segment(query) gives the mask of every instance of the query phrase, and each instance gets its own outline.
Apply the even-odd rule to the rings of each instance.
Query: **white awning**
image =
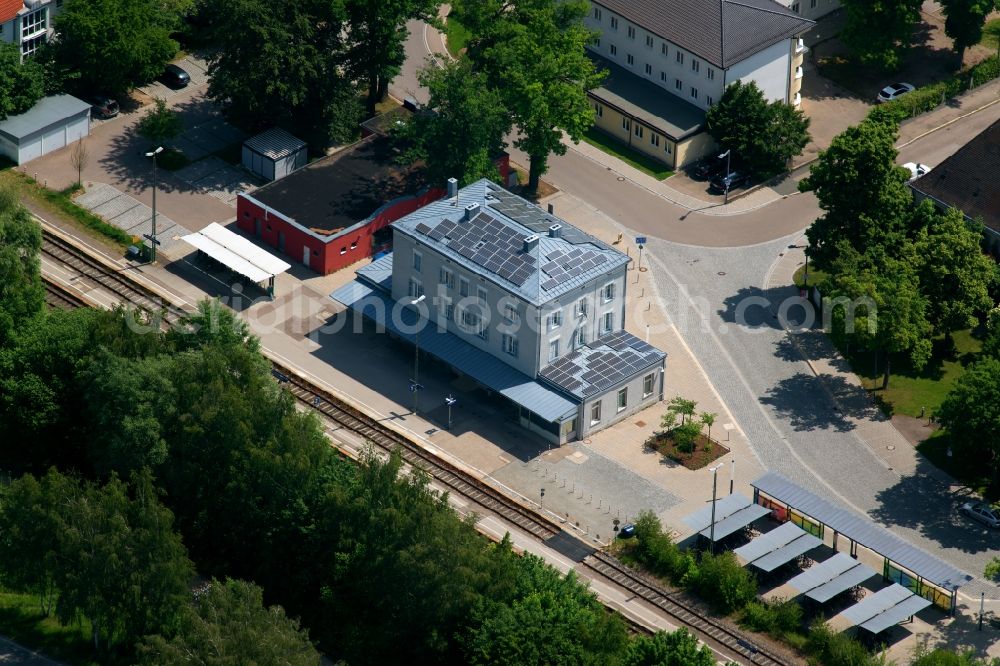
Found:
[[[182,237],[184,241],[236,272],[257,283],[263,282],[289,269],[291,265],[258,247],[253,243],[216,223],[212,223],[202,230]]]

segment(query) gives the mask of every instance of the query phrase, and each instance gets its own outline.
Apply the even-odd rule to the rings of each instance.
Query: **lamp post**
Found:
[[[415,416],[418,414],[418,399],[419,391],[422,387],[419,383],[419,336],[421,319],[420,318],[419,304],[425,300],[425,295],[421,295],[413,299],[410,304],[416,308],[417,320],[417,326],[415,332],[414,378],[411,384],[411,390],[414,395],[414,405],[413,412]]]
[[[450,431],[452,428],[452,407],[458,400],[450,395],[445,398],[445,401],[448,407],[448,430]]]
[[[727,149],[725,153],[719,155],[719,159],[726,158],[725,186],[725,199],[724,203],[728,205],[728,197],[730,186],[730,182],[729,177],[730,173],[730,169],[731,149]]]
[[[722,467],[722,463],[709,469],[713,474],[712,506],[711,513],[710,538],[710,546],[712,554],[714,554],[714,543],[716,504],[717,480],[717,471]]]
[[[734,490],[735,470],[735,462],[736,464],[735,457],[731,462],[731,476],[729,493],[732,494]]]
[[[151,232],[149,239],[151,242],[151,263],[156,262],[156,246],[158,242],[156,238],[156,205],[157,183],[157,156],[163,151],[163,147],[160,146],[149,152],[145,153],[146,158],[152,158],[153,164],[153,185],[152,208]]]

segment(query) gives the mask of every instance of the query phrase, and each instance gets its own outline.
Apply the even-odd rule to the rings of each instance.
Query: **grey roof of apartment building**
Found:
[[[8,136],[13,140],[18,141],[50,126],[66,119],[90,110],[91,105],[75,97],[65,94],[60,94],[42,98],[30,109],[20,114],[9,116],[0,123],[0,132]]]
[[[781,40],[790,38],[807,30],[814,22],[803,18],[773,0],[595,0],[595,4],[601,5],[639,26],[722,68],[727,68]]]
[[[600,87],[590,90],[589,94],[596,99],[651,127],[675,141],[679,141],[699,132],[705,120],[705,111],[657,85],[594,53],[588,52],[598,69],[607,69],[608,76]]]
[[[393,229],[409,236],[422,245],[431,248],[467,270],[493,282],[534,305],[541,305],[598,277],[612,272],[630,261],[627,255],[489,181],[484,179],[460,189],[456,198],[445,198],[427,205],[393,223]],[[560,227],[550,235],[550,228],[555,225]]]
[[[603,393],[624,382],[632,379],[643,371],[661,363],[666,354],[624,330],[620,330],[599,338],[551,363],[539,372],[539,377],[582,400]]]

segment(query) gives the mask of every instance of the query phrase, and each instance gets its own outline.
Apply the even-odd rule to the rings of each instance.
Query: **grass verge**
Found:
[[[34,208],[46,212],[54,212],[62,219],[66,219],[83,228],[98,234],[104,239],[123,249],[134,243],[135,239],[124,231],[112,225],[73,202],[72,195],[79,189],[75,185],[61,191],[51,190],[38,183],[28,176],[12,168],[0,170],[0,184],[6,184],[13,187],[23,197],[36,204]]]
[[[807,282],[805,274],[805,267],[804,265],[796,270],[793,277],[793,280],[796,287],[803,288],[807,286],[821,286],[826,280],[828,276],[822,271],[810,268]]]
[[[31,595],[15,593],[0,590],[0,633],[23,646],[39,651],[49,657],[80,666],[98,666],[101,662],[93,660],[93,651],[89,639],[90,625],[85,621],[69,626],[62,625],[53,617],[45,617],[40,612],[37,598]]]
[[[469,31],[452,12],[446,19],[445,24],[445,31],[446,45],[449,52],[453,57],[457,58],[461,56],[471,36]]]
[[[584,141],[619,159],[633,167],[659,180],[663,180],[674,174],[669,168],[636,150],[601,132],[595,128],[591,128],[583,136]]]

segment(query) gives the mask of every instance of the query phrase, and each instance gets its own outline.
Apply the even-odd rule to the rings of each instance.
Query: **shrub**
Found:
[[[757,584],[755,576],[737,562],[735,556],[730,552],[715,555],[706,552],[702,554],[696,571],[690,571],[684,584],[723,614],[728,614],[744,607],[756,598]]]
[[[934,109],[969,88],[979,86],[1000,76],[1000,59],[994,56],[943,81],[919,88],[893,101],[879,105],[869,113],[869,117],[890,115],[897,123],[906,119]]]
[[[806,651],[825,666],[876,666],[880,661],[866,650],[864,646],[845,634],[832,632],[820,617],[811,625],[808,638],[806,642]]]
[[[789,633],[799,631],[802,619],[802,608],[797,602],[786,600],[781,600],[771,603],[760,601],[751,601],[743,609],[742,623],[754,630],[768,633],[780,639]]]
[[[668,535],[664,533],[659,519],[651,511],[643,511],[635,522],[637,542],[636,556],[653,573],[676,581],[683,575],[682,566],[684,556]]]

